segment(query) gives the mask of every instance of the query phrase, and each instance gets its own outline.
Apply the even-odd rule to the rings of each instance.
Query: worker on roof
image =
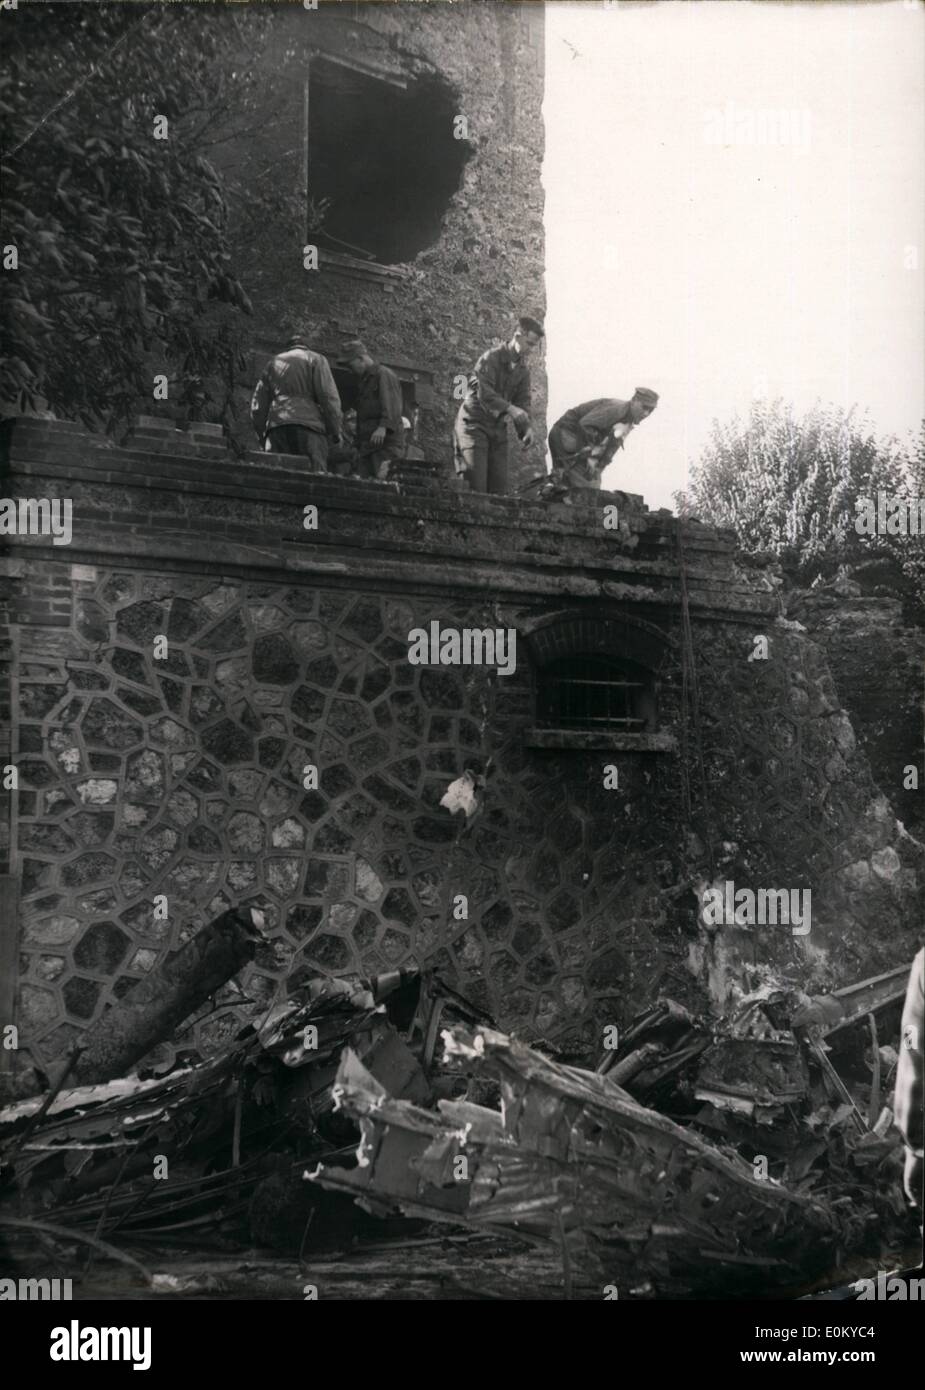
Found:
[[[304,456],[310,459],[315,471],[326,471],[329,441],[340,443],[342,428],[342,411],[340,397],[327,359],[309,346],[306,335],[300,332],[290,338],[284,351],[270,360],[255,390],[251,406],[251,419],[254,430],[266,450]]]
[[[526,448],[534,441],[529,415],[531,399],[528,358],[544,337],[543,326],[533,317],[522,316],[509,342],[481,354],[468,380],[467,393],[457,414],[454,430],[454,454],[456,474],[472,491],[502,494],[509,492],[509,456],[508,419],[512,422],[521,444]]]
[[[388,481],[392,463],[405,457],[405,434],[401,385],[395,373],[374,359],[361,339],[344,342],[337,365],[349,367],[358,378],[356,416],[357,473],[359,477],[381,481]]]
[[[631,399],[601,398],[586,402],[567,411],[550,429],[548,442],[553,466],[550,481],[562,490],[574,487],[601,488],[601,474],[624,443],[630,431],[655,410],[659,398],[656,392],[644,387],[637,387]]]

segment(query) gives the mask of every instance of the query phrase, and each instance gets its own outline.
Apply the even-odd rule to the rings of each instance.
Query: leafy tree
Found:
[[[0,86],[4,196],[2,242],[16,247],[19,268],[2,274],[3,355],[0,359],[0,399],[21,412],[43,397],[57,414],[111,429],[140,409],[153,409],[155,372],[169,375],[170,402],[223,417],[232,405],[236,373],[243,365],[236,326],[251,304],[230,266],[226,202],[221,179],[204,152],[233,114],[247,111],[257,65],[252,58],[266,32],[267,12],[202,3],[194,5],[29,5],[4,19],[5,61]],[[224,399],[211,400],[217,380]]]
[[[916,536],[898,537],[888,536],[882,543],[882,547],[899,566],[908,584],[916,606],[918,619],[925,620],[925,534]],[[925,499],[925,421],[923,421],[917,436],[903,452],[902,458],[906,481],[905,493],[913,499]]]
[[[878,492],[921,497],[925,486],[924,433],[916,445],[902,446],[895,439],[879,440],[867,420],[837,408],[818,404],[800,418],[779,399],[755,402],[746,421],[737,416],[725,423],[715,422],[699,462],[693,466],[688,494],[677,496],[678,505],[708,522],[734,529],[745,552],[773,551],[800,580],[831,574],[843,563],[856,562],[877,553],[891,554],[911,581],[920,572],[922,544],[914,538],[868,538],[856,534],[857,499],[876,498]]]

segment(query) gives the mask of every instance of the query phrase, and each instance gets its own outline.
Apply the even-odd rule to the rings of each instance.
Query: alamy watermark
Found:
[[[723,108],[710,108],[704,112],[704,142],[709,145],[722,146],[777,146],[808,149],[812,138],[812,113],[807,109],[759,109],[739,106],[730,100]]]
[[[50,1359],[57,1361],[131,1361],[133,1371],[150,1369],[152,1358],[152,1339],[151,1328],[130,1326],[112,1327],[81,1326],[78,1319],[73,1319],[68,1326],[55,1327],[51,1331]]]
[[[736,888],[733,880],[706,888],[701,895],[702,919],[705,925],[751,926],[760,925],[789,925],[794,936],[807,935],[811,928],[811,890],[763,889]]]
[[[925,1300],[925,1278],[905,1278],[894,1275],[886,1275],[883,1271],[879,1271],[875,1280],[868,1278],[860,1278],[850,1286],[856,1291],[857,1297],[856,1301],[874,1300],[885,1301],[916,1301]]]
[[[925,499],[891,494],[879,491],[876,498],[857,498],[855,505],[858,514],[855,520],[855,529],[858,535],[925,536]]]
[[[73,1297],[71,1278],[0,1278],[0,1301],[70,1301]]]
[[[410,665],[476,665],[497,666],[500,677],[513,674],[516,668],[516,646],[517,634],[515,629],[487,629],[442,627],[438,620],[432,620],[428,629],[414,628],[408,634],[408,660]]]
[[[51,536],[53,545],[70,545],[73,533],[72,523],[73,503],[71,499],[28,498],[0,498],[0,536],[27,535]]]

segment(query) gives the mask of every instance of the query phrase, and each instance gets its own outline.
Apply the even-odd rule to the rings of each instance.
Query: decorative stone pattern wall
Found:
[[[901,831],[872,778],[818,647],[803,633],[773,621],[774,602],[735,579],[729,538],[694,526],[683,544],[692,640],[682,622],[677,523],[615,493],[600,500],[622,507],[624,532],[608,536],[596,509],[552,508],[302,475],[284,458],[231,464],[219,446],[174,432],[142,450],[116,449],[69,426],[20,422],[11,451],[13,495],[75,496],[74,540],[66,556],[37,537],[20,538],[3,564],[13,639],[14,874],[18,885],[20,1065],[63,1057],[80,1030],[163,956],[231,902],[262,907],[270,941],[177,1044],[201,1053],[304,976],[434,963],[505,1026],[586,1059],[595,1055],[605,1023],[624,1024],[659,991],[699,1008],[709,1006],[718,945],[698,924],[695,887],[728,878],[740,886],[813,890],[813,932],[798,939],[785,926],[723,932],[725,958],[778,966],[811,988],[833,986],[912,956],[922,853]],[[605,641],[648,667],[670,751],[536,749],[530,739],[538,664]],[[409,665],[408,633],[435,620],[452,627],[510,627],[518,631],[517,672]],[[480,813],[469,823],[438,804],[466,767],[486,777]],[[320,508],[317,538],[300,531],[307,498]],[[750,661],[756,632],[769,635],[769,659]],[[619,789],[604,789],[605,765],[618,766]],[[318,789],[303,785],[308,764],[319,768]],[[467,897],[467,918],[453,916],[458,894]]]
[[[294,587],[190,581],[116,571],[79,583],[67,663],[32,663],[20,687],[21,815],[25,1016],[33,1028],[65,1013],[72,1019],[44,1038],[43,1053],[58,1054],[105,1003],[110,982],[116,996],[168,949],[233,902],[260,906],[273,937],[243,981],[244,994],[266,1007],[281,982],[323,972],[378,971],[432,959],[496,1012],[540,1032],[570,1031],[590,1015],[596,996],[650,977],[658,955],[645,928],[606,930],[603,916],[589,929],[582,919],[625,895],[618,818],[600,786],[600,758],[528,756],[520,742],[531,713],[529,670],[502,681],[483,670],[416,669],[407,664],[407,633],[434,618],[461,626],[486,624],[485,610]],[[439,799],[466,765],[482,771],[490,753],[498,763],[482,811],[464,837]],[[205,1047],[235,1022],[227,1012],[198,1025],[198,1043]],[[625,775],[626,796],[646,794],[641,766]],[[451,921],[454,894],[468,896],[469,923]],[[318,790],[303,791],[303,769],[311,763],[321,770]],[[159,633],[169,637],[169,658],[158,662],[149,655]],[[170,922],[158,922],[153,903],[162,892],[170,902]],[[668,806],[672,778],[656,776]]]

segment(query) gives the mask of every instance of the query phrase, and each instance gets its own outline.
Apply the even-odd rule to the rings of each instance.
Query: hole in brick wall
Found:
[[[472,150],[465,141],[453,138],[453,121],[458,109],[451,86],[437,76],[410,80],[404,88],[319,57],[313,58],[309,70],[309,149],[310,191],[313,198],[331,200],[322,230],[313,238],[322,247],[384,264],[409,261],[436,241],[447,205],[460,184],[464,165]]]

